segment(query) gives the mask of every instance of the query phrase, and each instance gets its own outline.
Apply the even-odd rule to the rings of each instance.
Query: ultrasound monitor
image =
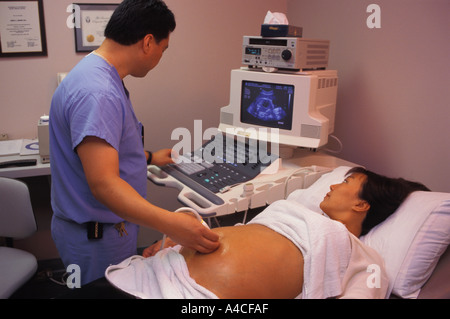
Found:
[[[318,148],[328,143],[328,137],[334,130],[334,125],[337,91],[337,72],[333,70],[325,70],[305,72],[280,72],[272,73],[251,69],[243,68],[231,71],[230,100],[229,105],[221,108],[219,130],[228,134],[236,136],[242,136],[279,144],[280,146],[295,147]]]
[[[240,116],[241,122],[254,125],[288,130],[292,129],[293,102],[294,94],[294,86],[281,84],[249,81],[244,80],[242,83]]]

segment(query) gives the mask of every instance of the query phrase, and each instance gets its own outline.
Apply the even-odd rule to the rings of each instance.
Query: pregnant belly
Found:
[[[191,277],[199,284],[213,292],[220,298],[296,298],[301,292],[303,281],[303,257],[299,249],[287,238],[264,226],[255,224],[212,229],[220,235],[220,248],[211,254],[203,254],[184,248],[180,252],[185,258]]]

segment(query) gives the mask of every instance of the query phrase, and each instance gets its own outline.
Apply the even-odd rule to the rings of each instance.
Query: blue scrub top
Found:
[[[146,195],[146,174],[147,166],[142,141],[142,126],[136,117],[127,92],[116,69],[100,57],[90,53],[78,63],[75,67],[65,78],[58,87],[51,102],[49,127],[50,139],[50,151],[52,182],[51,193],[51,201],[54,214],[61,218],[79,223],[94,221],[105,223],[116,223],[123,220],[94,198],[90,190],[79,158],[75,149],[86,136],[94,136],[104,140],[117,150],[119,157],[120,176],[134,188],[144,199]]]

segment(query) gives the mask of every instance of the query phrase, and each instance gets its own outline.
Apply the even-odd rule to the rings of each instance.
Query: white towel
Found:
[[[264,211],[253,219],[250,223],[256,223],[264,225],[283,235],[292,241],[302,252],[304,260],[304,281],[301,298],[306,299],[339,298],[385,298],[388,285],[388,281],[384,267],[384,261],[376,251],[368,246],[363,244],[359,239],[349,232],[343,224],[308,208],[295,201],[287,200],[282,200],[272,204]],[[375,287],[371,281],[374,276],[379,276],[377,283],[380,287]],[[380,273],[373,273],[374,269]]]
[[[111,266],[107,268],[105,275],[109,282],[119,289],[139,298],[148,299],[217,299],[216,295],[196,283],[190,276],[183,256],[178,251],[181,246],[174,246],[176,247],[163,249],[154,256],[150,258],[145,258],[141,256],[133,256],[116,265]]]
[[[294,201],[282,200],[272,204],[264,211],[253,219],[250,223],[256,223],[264,225],[270,228],[291,240],[302,252],[304,261],[304,283],[302,291],[302,298],[328,298],[341,295],[343,291],[341,283],[348,265],[351,253],[351,244],[348,231],[342,223],[330,219],[317,213]]]

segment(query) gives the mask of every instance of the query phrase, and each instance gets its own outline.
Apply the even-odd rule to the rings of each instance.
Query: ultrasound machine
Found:
[[[339,164],[325,156],[319,154],[315,151],[328,143],[329,135],[333,133],[335,116],[338,80],[337,71],[326,69],[329,41],[294,38],[270,38],[254,37],[257,41],[249,41],[249,37],[244,37],[243,63],[248,65],[231,71],[230,92],[229,105],[222,107],[220,111],[219,133],[197,150],[182,156],[177,163],[161,167],[149,166],[148,178],[158,185],[174,187],[179,190],[178,200],[197,211],[204,217],[219,216],[269,204],[276,200],[285,198],[293,189],[306,187]],[[317,58],[318,53],[325,61]],[[286,51],[292,52],[286,56]]]

